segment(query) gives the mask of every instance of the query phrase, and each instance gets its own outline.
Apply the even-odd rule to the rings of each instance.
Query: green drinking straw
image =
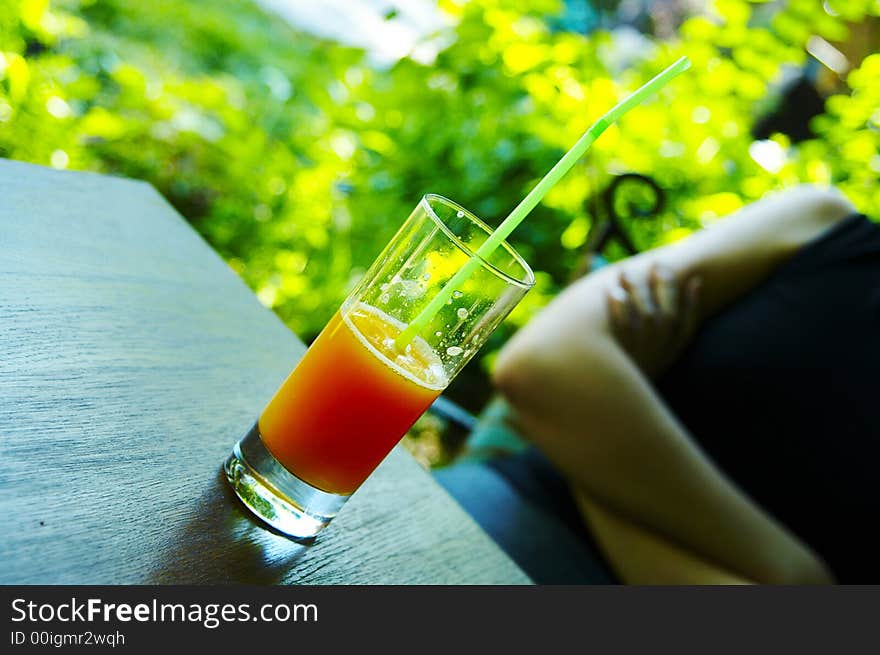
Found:
[[[510,214],[486,240],[471,257],[440,290],[431,301],[395,340],[395,348],[402,351],[430,322],[456,290],[480,264],[505,240],[547,193],[572,167],[607,128],[618,120],[631,109],[658,91],[675,77],[691,66],[688,57],[682,57],[616,105],[595,122],[513,210]]]

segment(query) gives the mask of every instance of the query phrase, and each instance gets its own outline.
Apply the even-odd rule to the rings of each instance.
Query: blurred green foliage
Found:
[[[560,289],[576,266],[596,213],[595,199],[613,174],[632,171],[652,176],[667,193],[667,210],[653,222],[632,224],[633,239],[643,248],[674,239],[774,189],[802,182],[837,183],[864,212],[880,215],[880,54],[871,55],[846,77],[812,125],[818,137],[792,146],[782,134],[762,146],[775,162],[761,167],[750,154],[752,124],[772,106],[775,84],[784,68],[804,66],[806,41],[815,34],[832,41],[846,41],[849,25],[880,14],[877,0],[828,0],[829,13],[818,0],[768,4],[715,0],[704,13],[686,18],[676,40],[647,39],[635,50],[610,31],[585,35],[553,30],[560,2],[503,0],[443,1],[440,5],[455,18],[447,47],[430,66],[405,58],[387,70],[372,66],[360,51],[303,34],[244,0],[58,0],[0,0],[0,155],[60,167],[95,170],[145,179],[157,187],[270,306],[303,338],[314,336],[424,192],[436,192],[453,198],[493,223],[501,219],[595,118],[621,97],[684,53],[693,60],[693,69],[605,134],[582,164],[556,188],[511,239],[538,272],[538,284],[495,338],[494,347]]]

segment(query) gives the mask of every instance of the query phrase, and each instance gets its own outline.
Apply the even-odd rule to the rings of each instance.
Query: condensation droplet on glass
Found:
[[[463,351],[460,347],[456,346],[450,346],[450,347],[446,349],[446,351],[447,355],[452,356],[456,356],[460,355]]]
[[[442,336],[442,332],[438,330],[438,331],[435,332],[435,336],[437,337],[441,337]]]
[[[461,319],[465,319],[468,317],[469,313],[467,309],[463,308],[459,308],[456,313],[457,313],[457,316]]]
[[[427,281],[429,281],[431,278],[431,274],[429,273],[424,273],[422,276],[422,280]]]
[[[380,297],[380,302],[383,304],[389,303],[390,297],[388,293],[383,293]]]
[[[459,218],[463,218],[465,214],[464,213],[463,211],[459,210],[456,215]]]
[[[402,280],[400,283],[401,288],[400,292],[404,297],[411,298],[415,298],[421,295],[423,291],[417,280]]]
[[[452,297],[456,299],[457,299],[461,298],[463,294],[462,293],[462,292],[457,290],[453,292]]]
[[[380,287],[381,291],[387,291],[390,285],[387,283],[383,283]]]

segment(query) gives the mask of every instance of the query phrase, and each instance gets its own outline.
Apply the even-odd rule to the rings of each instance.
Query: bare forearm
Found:
[[[627,584],[651,584],[722,585],[753,584],[753,582],[714,563],[708,561],[609,510],[593,500],[584,491],[574,490],[576,500],[584,520],[589,524],[594,537],[621,581]]]
[[[704,316],[712,315],[754,288],[778,266],[808,242],[855,209],[837,190],[804,186],[774,195],[747,206],[735,214],[719,220],[705,229],[682,241],[644,253],[600,272],[592,282],[584,281],[587,285],[603,283],[602,277],[615,275],[620,267],[640,269],[659,263],[670,267],[681,277],[698,275],[704,284],[702,310]]]

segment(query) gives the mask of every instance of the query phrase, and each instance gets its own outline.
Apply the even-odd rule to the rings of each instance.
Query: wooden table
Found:
[[[311,547],[298,544],[262,528],[237,501],[221,476],[220,465],[229,450],[305,350],[303,344],[275,317],[153,188],[144,183],[85,173],[62,172],[0,159],[0,440],[3,462],[0,468],[0,583],[389,583],[529,583],[528,579],[406,452],[398,446]]]

